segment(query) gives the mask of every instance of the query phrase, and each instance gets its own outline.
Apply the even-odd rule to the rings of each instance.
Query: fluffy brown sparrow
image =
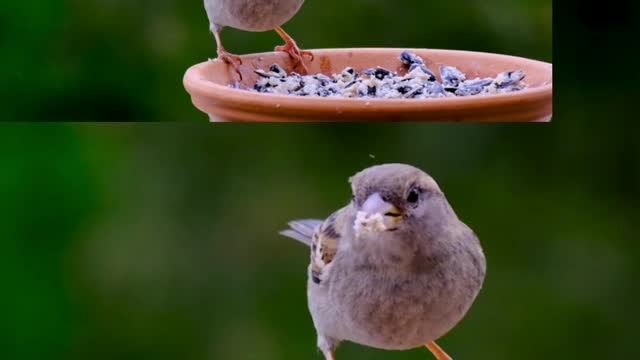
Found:
[[[283,51],[288,53],[294,61],[294,66],[300,66],[306,73],[306,68],[303,62],[303,55],[313,56],[311,52],[300,50],[295,42],[280,26],[289,21],[298,11],[305,0],[205,0],[204,4],[210,23],[210,29],[216,38],[218,58],[232,65],[240,77],[239,67],[242,63],[241,58],[226,51],[221,42],[220,33],[223,27],[231,27],[247,31],[259,32],[271,30],[275,30],[285,41],[285,45],[276,47],[274,51]]]
[[[434,341],[452,329],[463,317],[481,289],[485,275],[486,263],[478,238],[456,215],[434,179],[417,168],[402,164],[386,164],[367,168],[350,178],[353,195],[352,202],[324,220],[298,220],[290,222],[290,228],[280,233],[309,245],[311,249],[311,262],[309,266],[308,304],[318,336],[318,346],[328,360],[334,359],[334,350],[340,341],[345,340],[380,349],[402,350],[425,346],[440,360],[451,359]]]

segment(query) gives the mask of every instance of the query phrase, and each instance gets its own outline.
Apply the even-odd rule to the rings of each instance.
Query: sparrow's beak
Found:
[[[357,237],[366,233],[377,233],[383,231],[392,231],[397,230],[397,224],[402,218],[402,214],[394,205],[384,201],[379,193],[372,193],[365,201],[356,215],[354,223],[354,229]]]
[[[401,211],[394,206],[394,205],[383,200],[379,193],[373,193],[366,199],[362,206],[361,210],[370,216],[372,215],[379,214],[386,218],[390,218],[394,220],[394,222],[398,221],[402,216]]]

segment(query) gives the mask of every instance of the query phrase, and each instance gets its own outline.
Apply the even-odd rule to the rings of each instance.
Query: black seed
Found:
[[[465,75],[457,69],[453,67],[441,66],[440,69],[443,85],[446,87],[456,87],[460,86],[460,83],[466,79]]]
[[[397,88],[395,89],[402,94],[405,94],[411,90],[411,88],[412,87],[404,85],[406,86],[401,86]]]
[[[410,65],[413,64],[413,58],[411,54],[407,51],[403,51],[400,56],[400,60],[406,65]]]
[[[280,74],[282,77],[282,75],[286,76],[286,72],[277,64],[273,64],[270,68],[270,71],[273,72]]]
[[[390,75],[392,73],[386,69],[378,67],[374,71],[374,76],[380,80],[381,80]]]
[[[415,54],[411,53],[407,51],[403,51],[400,56],[400,59],[404,64],[408,66],[414,64],[424,64],[423,60]]]
[[[312,274],[312,281],[316,284],[320,284],[321,281],[320,281],[319,277],[316,277],[318,276]]]
[[[520,70],[516,70],[518,71],[513,71],[505,72],[498,74],[495,79],[495,83],[497,88],[506,88],[510,86],[515,85],[521,80],[525,77],[525,73]]]
[[[374,86],[368,86],[367,89],[367,95],[371,96],[375,96],[377,91],[377,88]]]

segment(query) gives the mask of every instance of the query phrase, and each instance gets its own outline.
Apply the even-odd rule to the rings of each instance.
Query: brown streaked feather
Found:
[[[310,267],[310,276],[314,283],[320,284],[323,278],[326,278],[329,266],[333,260],[337,252],[339,240],[341,237],[347,217],[346,207],[335,212],[324,221],[312,219],[294,220],[289,223],[290,228],[279,233],[307,244],[310,245],[311,251],[310,258],[311,262]]]
[[[316,284],[320,284],[323,278],[326,278],[328,265],[332,262],[336,254],[338,247],[338,242],[341,237],[340,229],[342,229],[343,220],[345,212],[341,209],[333,214],[317,229],[312,238],[311,261],[311,273],[312,279]]]

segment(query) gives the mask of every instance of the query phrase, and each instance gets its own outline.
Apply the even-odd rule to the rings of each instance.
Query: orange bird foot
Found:
[[[280,27],[276,27],[275,30],[283,39],[285,42],[285,44],[280,46],[275,47],[275,51],[280,51],[288,53],[294,62],[294,67],[300,66],[304,71],[305,74],[309,71],[304,63],[304,59],[303,56],[308,56],[312,61],[314,58],[313,53],[309,51],[305,51],[300,49],[297,45],[295,41]]]
[[[223,48],[218,48],[217,52],[218,54],[218,59],[219,59],[232,66],[238,75],[241,81],[243,78],[239,68],[242,63],[242,61],[240,57],[236,55],[232,54],[228,52]]]

